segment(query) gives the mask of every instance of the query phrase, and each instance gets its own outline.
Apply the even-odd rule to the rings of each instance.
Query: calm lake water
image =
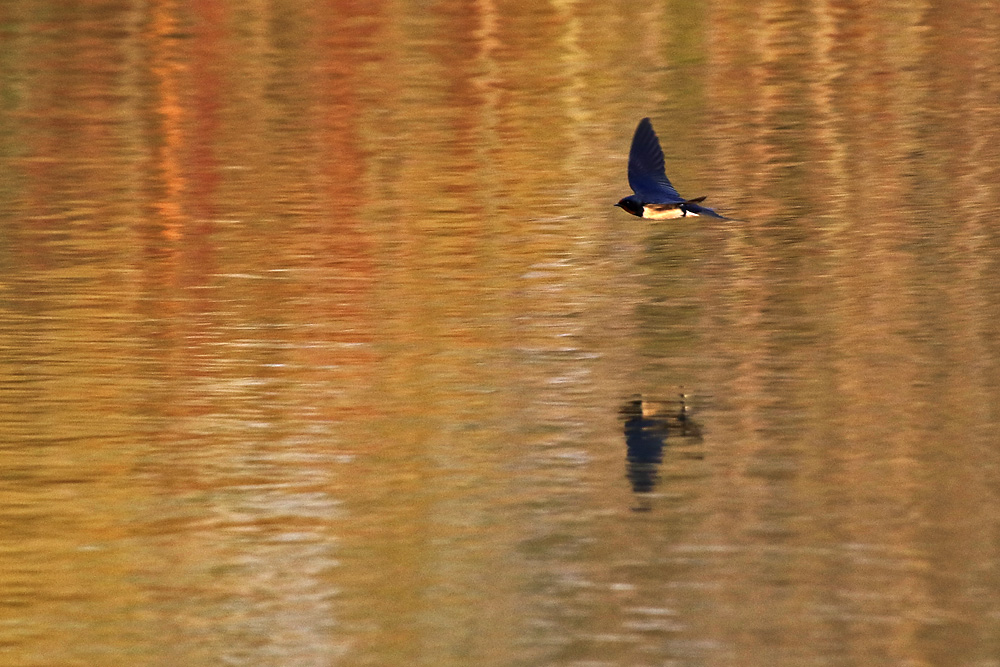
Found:
[[[0,665],[457,666],[1000,665],[1000,4],[997,0],[805,2],[537,1],[21,0],[0,4]],[[651,225],[611,206],[629,192],[624,174],[630,137],[641,116],[653,118],[675,186],[740,221],[697,218]]]

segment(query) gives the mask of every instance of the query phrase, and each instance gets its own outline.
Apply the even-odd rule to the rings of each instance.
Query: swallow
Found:
[[[628,182],[634,194],[623,198],[614,205],[640,218],[656,220],[670,219],[691,216],[705,216],[726,219],[712,209],[699,205],[707,196],[688,199],[681,197],[665,175],[664,156],[657,136],[649,118],[643,118],[637,126],[630,148],[628,168]]]

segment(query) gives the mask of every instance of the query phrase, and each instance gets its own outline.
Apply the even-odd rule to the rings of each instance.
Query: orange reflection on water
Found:
[[[0,8],[5,95],[0,97],[0,191],[7,251],[0,309],[1,448],[8,454],[0,514],[18,543],[5,550],[11,656],[82,665],[120,654],[134,663],[554,664],[619,663],[985,662],[993,657],[995,463],[997,262],[998,14],[990,4],[730,3],[326,2],[18,3]],[[668,173],[682,192],[701,195],[740,222],[644,226],[610,206],[626,192],[625,159],[632,128],[650,114],[665,147]],[[699,438],[677,436],[678,414],[657,421],[652,456],[629,455],[621,405],[672,406],[688,395]]]

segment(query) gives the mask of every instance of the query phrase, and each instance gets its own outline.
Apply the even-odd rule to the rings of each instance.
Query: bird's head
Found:
[[[634,195],[630,195],[630,196],[623,198],[617,202],[614,206],[619,207],[631,214],[642,217],[643,213],[643,206],[641,202],[636,199]]]

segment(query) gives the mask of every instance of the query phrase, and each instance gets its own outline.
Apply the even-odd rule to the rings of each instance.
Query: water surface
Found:
[[[995,665],[1000,651],[1000,452],[996,437],[1000,407],[1000,154],[1000,6],[996,2],[874,3],[494,2],[98,1],[23,1],[0,6],[0,652],[8,665]],[[633,127],[647,114],[663,139],[669,176],[683,195],[698,196],[740,222],[692,219],[653,227],[610,206],[627,192],[624,164]]]

